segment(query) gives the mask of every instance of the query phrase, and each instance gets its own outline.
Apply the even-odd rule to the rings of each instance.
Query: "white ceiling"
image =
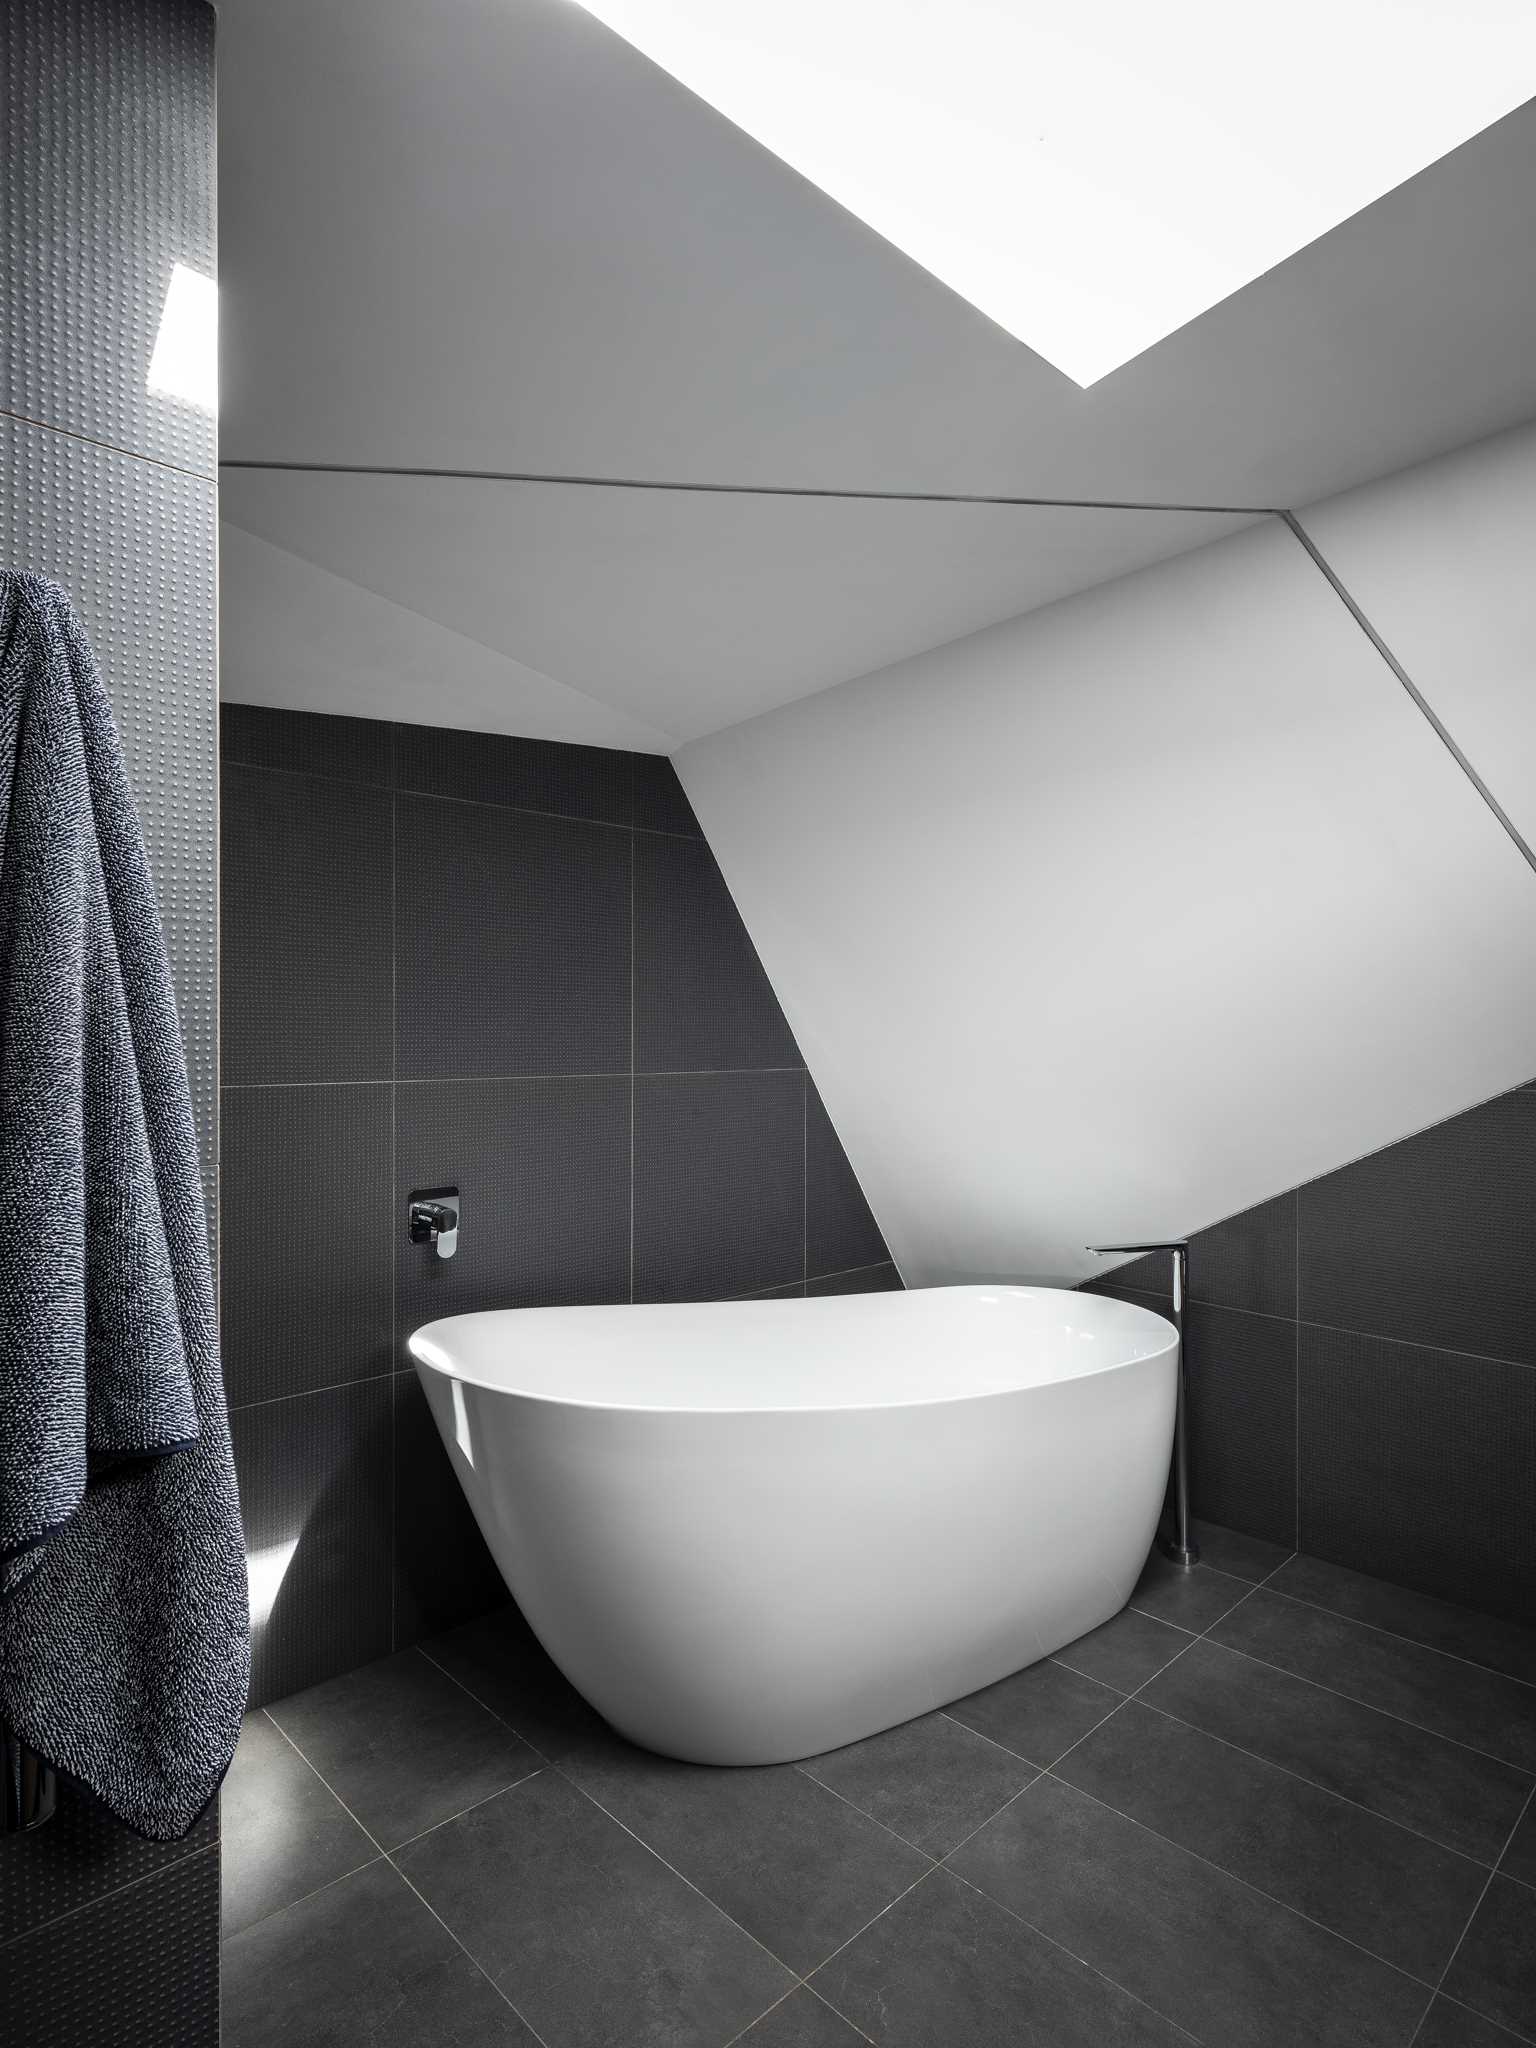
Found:
[[[1536,186],[1536,106],[1526,107],[1086,392],[1008,336],[567,0],[223,0],[220,8],[221,446],[226,459],[1256,507],[1300,504],[1536,415],[1536,269],[1528,260],[1530,193]],[[1166,515],[963,509],[558,491],[550,487],[280,475],[226,469],[224,516],[273,546],[477,644],[504,663],[505,727],[652,746],[703,732],[1193,545],[1221,529]],[[226,581],[225,688],[262,689],[262,608],[228,598],[240,553],[232,547]],[[497,691],[482,663],[473,685],[445,661],[435,699],[441,722],[480,726]],[[420,693],[405,655],[373,664],[379,690]],[[312,703],[338,710],[336,665],[316,664]]]
[[[227,471],[221,493],[225,524],[328,572],[304,611],[304,638],[322,631],[344,657],[346,636],[334,612],[356,585],[505,658],[508,699],[530,736],[592,738],[563,722],[574,707],[589,723],[594,700],[614,713],[604,743],[630,746],[643,725],[660,751],[1145,564],[1201,546],[1252,521],[1219,515],[880,503],[263,471]],[[278,672],[267,643],[275,610],[284,611],[283,640],[292,641],[299,596],[248,602],[249,553],[230,532],[225,558],[224,693],[270,700]],[[454,661],[440,661],[432,717],[422,709],[392,714],[476,726]],[[306,667],[312,707],[359,711],[365,703],[340,704],[317,661]],[[378,682],[397,672],[405,653],[386,640]],[[573,707],[547,695],[551,679],[581,695]],[[537,671],[534,693],[511,670]]]

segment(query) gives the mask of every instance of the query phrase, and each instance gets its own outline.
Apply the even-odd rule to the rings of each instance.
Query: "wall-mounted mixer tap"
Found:
[[[441,1259],[453,1258],[457,1249],[460,1220],[460,1197],[457,1187],[415,1191],[409,1198],[408,1223],[410,1242],[431,1245]]]

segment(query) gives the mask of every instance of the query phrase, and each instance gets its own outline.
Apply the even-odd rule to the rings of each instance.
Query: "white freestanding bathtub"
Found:
[[[610,1723],[638,1744],[712,1765],[793,1760],[848,1743],[960,1697],[1042,1657],[1109,1618],[1126,1602],[1152,1541],[1169,1469],[1178,1339],[1162,1317],[1110,1298],[1028,1287],[970,1286],[873,1295],[710,1304],[495,1311],[443,1319],[418,1330],[409,1343],[451,1461],[510,1591],[557,1664]]]

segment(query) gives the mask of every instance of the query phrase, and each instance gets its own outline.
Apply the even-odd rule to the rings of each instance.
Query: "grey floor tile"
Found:
[[[942,1856],[1000,1808],[1037,1775],[1032,1765],[943,1714],[930,1714],[799,1765],[803,1771],[930,1855]]]
[[[272,1717],[385,1849],[392,1848],[531,1774],[541,1763],[535,1751],[419,1652],[411,1649],[273,1705]]]
[[[1084,1795],[1046,1776],[956,1852],[951,1865],[961,1876],[1207,2043],[1232,2048],[1403,2048],[1424,2009],[1424,1986]]]
[[[1122,1693],[1046,1659],[951,1704],[944,1710],[954,1719],[1043,1769],[1053,1762],[1122,1702]]]
[[[793,1976],[754,1940],[556,1771],[550,1769],[414,1842],[398,1858],[409,1877],[550,2048],[719,2048],[793,1988]]]
[[[1536,1689],[1456,1659],[1261,1588],[1212,1631],[1215,1639],[1522,1768],[1536,1772]]]
[[[662,1759],[614,1737],[566,1758],[562,1767],[599,1804],[774,1954],[802,1976],[814,1968],[923,1873],[928,1858],[793,1766],[719,1769]]]
[[[1255,1583],[1265,1580],[1293,1554],[1288,1547],[1217,1524],[1196,1519],[1194,1528],[1203,1563],[1212,1568]]]
[[[1506,1764],[1207,1639],[1158,1675],[1141,1694],[1144,1702],[1251,1751],[1373,1811],[1489,1865],[1496,1859],[1530,1790],[1530,1778]]]
[[[740,2036],[740,2048],[862,2048],[868,2038],[854,2029],[808,1988],[796,1990]]]
[[[578,1744],[607,1737],[606,1724],[556,1667],[516,1607],[507,1607],[429,1640],[421,1646],[426,1654],[550,1761],[558,1761]]]
[[[1054,1653],[1054,1661],[1124,1693],[1132,1693],[1191,1644],[1191,1633],[1129,1607],[1101,1626]]]
[[[1057,1775],[1120,1812],[1431,1985],[1448,1961],[1487,1881],[1487,1868],[1228,1744],[1133,1701],[1064,1758]]]
[[[1172,2048],[1189,2037],[1088,1967],[946,1872],[935,1871],[816,1974],[815,1988],[883,2048],[1071,2048]]]
[[[1186,1571],[1154,1550],[1130,1599],[1132,1608],[1197,1634],[1210,1627],[1253,1591],[1251,1582],[1202,1564]]]
[[[1359,1622],[1407,1638],[1536,1685],[1536,1630],[1495,1615],[1476,1612],[1302,1554],[1287,1561],[1271,1582],[1271,1590],[1326,1608]]]
[[[417,2048],[429,2042],[448,2048],[538,2048],[533,2034],[396,1871],[378,1861],[226,1941],[223,1953],[223,2048]]]
[[[1499,1865],[1501,1874],[1518,1879],[1529,1885],[1536,1886],[1536,1797],[1533,1797],[1511,1839],[1505,1849]]]
[[[1494,1877],[1442,1985],[1446,1994],[1527,2038],[1536,2039],[1536,1890],[1505,1876]]]
[[[1444,1996],[1434,1998],[1420,2032],[1414,2037],[1412,2048],[1515,2048],[1521,2038]]]
[[[263,1711],[248,1715],[221,1797],[222,1823],[223,1930],[226,1938],[377,1857],[378,1849],[313,1770],[283,1737]]]

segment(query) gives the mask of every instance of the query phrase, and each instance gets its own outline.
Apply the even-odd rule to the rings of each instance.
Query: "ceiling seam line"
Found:
[[[1536,854],[1414,681],[1293,512],[1286,509],[1280,517],[1347,610],[1488,808],[1530,869],[1536,874]]]
[[[1235,517],[1290,517],[1282,508],[1266,506],[1231,506],[1154,501],[1086,500],[1019,495],[708,482],[540,472],[506,472],[439,467],[308,462],[241,458],[220,458],[220,469],[293,473],[539,484],[643,491],[881,502],[1163,513],[1188,513]]]

